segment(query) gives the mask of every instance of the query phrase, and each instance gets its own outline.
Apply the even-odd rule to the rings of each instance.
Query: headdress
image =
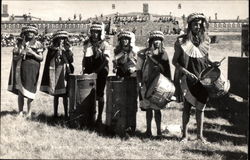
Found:
[[[57,31],[57,32],[53,34],[53,39],[60,38],[68,38],[68,32],[66,31],[61,30]]]
[[[153,31],[149,33],[149,40],[155,38],[161,38],[159,39],[164,40],[164,36],[163,32],[159,31]]]
[[[121,31],[118,35],[118,41],[122,40],[121,39],[121,38],[126,37],[130,39],[130,43],[132,43],[129,45],[134,46],[135,44],[135,34],[133,32],[127,31]]]
[[[206,20],[206,18],[203,13],[194,13],[190,14],[187,18],[187,23],[189,23],[196,19],[205,20]]]
[[[104,40],[105,38],[105,25],[101,22],[93,22],[90,28],[90,32],[93,31],[101,31],[101,40]]]
[[[38,32],[38,27],[37,29],[36,25],[32,24],[33,25],[30,25],[22,27],[21,35],[27,32],[32,32],[36,34],[37,36]]]

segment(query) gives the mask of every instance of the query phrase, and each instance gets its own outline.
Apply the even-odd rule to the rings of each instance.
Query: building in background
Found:
[[[2,4],[1,7],[1,21],[9,20],[8,7],[8,5],[6,4]]]

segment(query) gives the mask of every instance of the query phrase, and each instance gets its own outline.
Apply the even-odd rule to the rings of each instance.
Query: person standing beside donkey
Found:
[[[38,41],[37,41],[35,36],[38,34],[38,28],[34,25],[29,25],[22,28],[21,36],[20,36],[16,45],[13,50],[13,58],[11,70],[9,80],[8,87],[8,91],[18,95],[18,103],[19,111],[20,115],[23,115],[24,98],[27,98],[27,110],[28,112],[27,117],[30,118],[31,114],[32,102],[35,98],[38,82],[40,64],[43,59],[43,53],[44,49],[42,44]]]
[[[207,23],[205,16],[201,13],[193,13],[188,16],[187,21],[188,24],[187,33],[178,37],[174,47],[175,51],[172,63],[181,74],[179,77],[181,77],[181,81],[180,85],[184,98],[184,105],[182,119],[182,128],[183,126],[182,135],[182,142],[186,142],[188,139],[188,127],[187,127],[190,117],[191,106],[195,106],[196,110],[197,134],[197,139],[205,143],[207,143],[203,136],[203,126],[204,112],[205,108],[208,98],[208,94],[206,90],[198,80],[199,74],[206,68],[210,65],[213,66],[220,66],[219,62],[211,62],[208,56],[209,52],[209,48],[210,40],[206,33],[206,29]]]
[[[139,51],[137,59],[137,75],[139,87],[140,87],[143,94],[142,95],[142,99],[143,97],[142,103],[139,104],[143,111],[146,111],[146,120],[147,126],[146,135],[150,137],[152,136],[151,125],[153,114],[153,110],[154,112],[155,119],[157,131],[157,135],[160,136],[162,135],[161,128],[161,113],[160,109],[157,105],[150,102],[146,96],[149,89],[152,84],[152,83],[156,77],[160,75],[160,72],[165,77],[171,79],[171,74],[169,60],[168,56],[163,46],[164,34],[160,31],[154,31],[150,33],[149,40],[149,47],[140,51]]]
[[[110,48],[108,42],[105,41],[105,27],[103,23],[99,22],[93,22],[90,28],[90,35],[89,39],[84,42],[84,45],[83,50],[84,56],[82,62],[82,69],[84,74],[88,74],[95,73],[97,74],[96,87],[96,96],[98,103],[98,114],[96,122],[97,126],[98,125],[102,124],[102,116],[104,105],[104,91],[108,74],[109,72],[109,66]],[[94,111],[95,113],[95,108]]]
[[[68,89],[69,74],[74,72],[74,68],[72,64],[73,62],[73,53],[70,45],[68,39],[68,33],[65,31],[60,30],[55,33],[54,34],[52,40],[52,45],[48,47],[48,51],[46,59],[45,64],[42,80],[40,89],[41,91],[51,95],[54,96],[54,117],[58,117],[58,109],[59,97],[63,97],[63,103],[64,107],[65,117],[68,117],[68,97],[69,87]]]

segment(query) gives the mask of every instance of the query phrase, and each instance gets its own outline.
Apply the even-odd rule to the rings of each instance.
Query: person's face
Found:
[[[128,46],[129,44],[129,38],[125,37],[124,37],[122,38],[121,39],[121,44],[124,48],[124,46]]]
[[[35,33],[33,32],[26,32],[26,36],[28,39],[32,39],[35,35]]]
[[[162,42],[161,39],[157,39],[159,38],[153,40],[154,49],[155,48],[159,48]]]
[[[93,39],[94,40],[98,40],[99,37],[101,33],[100,32],[100,31],[93,30],[92,32],[91,30],[91,36]]]
[[[202,25],[202,21],[200,20],[193,20],[195,21],[191,22],[191,30],[193,34],[198,34],[200,31]]]

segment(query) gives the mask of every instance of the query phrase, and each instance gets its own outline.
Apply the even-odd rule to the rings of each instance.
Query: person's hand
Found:
[[[193,73],[189,72],[186,73],[188,74],[186,74],[188,78],[189,79],[193,81],[194,82],[198,81],[198,79]]]
[[[26,47],[26,50],[25,48],[27,55],[34,56],[35,54],[35,53],[30,47]]]
[[[65,49],[63,45],[61,45],[60,47],[59,45],[59,50],[64,51],[65,51]]]
[[[69,43],[67,41],[64,46],[65,51],[66,50],[70,50],[70,46],[71,47]]]
[[[131,67],[130,69],[129,67],[129,72],[132,73],[134,73],[136,71],[136,67]]]
[[[114,72],[112,73],[114,73],[118,72],[117,71],[116,67],[115,69],[114,67],[112,71]]]
[[[22,49],[20,53],[20,56],[22,56],[26,55],[26,49]]]
[[[140,82],[138,82],[138,86],[140,90],[142,87],[142,83]]]
[[[216,61],[211,64],[213,68],[214,67],[218,67],[222,64],[220,62]]]

